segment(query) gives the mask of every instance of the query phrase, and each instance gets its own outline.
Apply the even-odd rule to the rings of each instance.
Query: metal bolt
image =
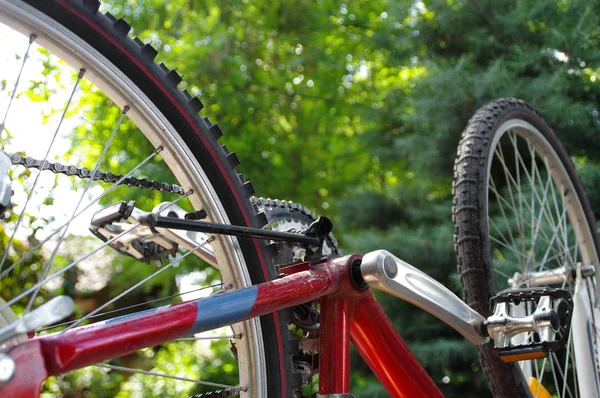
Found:
[[[384,271],[386,275],[390,278],[395,278],[398,274],[398,267],[396,263],[393,258],[389,257],[386,257],[384,261]]]
[[[8,355],[4,354],[0,354],[0,384],[8,383],[13,376],[15,372],[16,368],[14,361]]]

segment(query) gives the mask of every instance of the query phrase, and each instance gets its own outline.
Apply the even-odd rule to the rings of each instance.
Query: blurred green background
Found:
[[[435,277],[460,295],[461,291],[456,272],[451,215],[451,183],[455,150],[462,130],[476,109],[493,98],[508,96],[524,99],[542,113],[570,152],[595,211],[600,211],[600,114],[598,109],[599,37],[600,10],[592,2],[576,0],[522,1],[462,0],[430,1],[370,1],[293,0],[278,2],[259,0],[173,0],[106,1],[101,8],[133,24],[133,34],[160,50],[157,60],[177,70],[185,79],[179,86],[200,97],[206,106],[203,112],[224,129],[223,142],[242,159],[239,169],[254,185],[259,196],[296,201],[334,220],[336,237],[345,253],[387,249]],[[436,383],[448,397],[480,397],[491,395],[478,363],[476,349],[443,323],[399,300],[379,296],[393,322]],[[90,396],[130,396],[141,392],[127,384],[117,387],[126,375],[94,369],[53,382],[78,386]],[[178,353],[173,345],[161,350],[158,362],[165,370],[175,363],[190,367],[192,372],[224,372],[218,365],[197,365],[191,352]],[[354,357],[353,393],[360,397],[387,397],[361,362]],[[162,395],[166,387],[157,380],[143,379],[144,395]]]

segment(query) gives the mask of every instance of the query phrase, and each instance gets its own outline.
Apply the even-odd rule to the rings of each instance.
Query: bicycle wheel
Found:
[[[519,397],[539,394],[535,382],[528,388],[532,376],[553,396],[594,396],[598,370],[594,331],[589,337],[588,330],[595,331],[595,273],[598,263],[597,241],[594,218],[570,159],[551,129],[532,107],[519,100],[509,98],[491,102],[476,112],[464,132],[459,145],[455,166],[453,215],[458,265],[466,302],[485,316],[490,316],[490,297],[503,289],[548,286],[566,289],[584,299],[575,299],[575,309],[565,348],[543,360],[522,361],[514,364],[504,364],[494,352],[492,342],[479,348],[480,361],[495,397]],[[588,313],[585,320],[580,319],[578,313]],[[520,343],[533,336],[521,335]]]
[[[91,184],[74,182],[72,177],[24,168],[11,170],[14,210],[19,210],[3,221],[2,230],[7,239],[2,239],[2,295],[13,294],[12,288],[15,278],[25,278],[31,287],[29,265],[35,260],[42,275],[56,271],[70,258],[80,259],[82,248],[97,241],[87,231],[91,214],[104,204],[136,198],[140,204],[174,203],[176,198],[184,198],[177,204],[190,210],[205,210],[209,221],[262,227],[266,220],[249,201],[254,189],[234,170],[238,163],[237,157],[218,142],[221,132],[218,126],[197,115],[202,106],[199,100],[176,86],[182,80],[176,72],[154,62],[156,51],[150,46],[127,36],[130,28],[127,22],[99,12],[99,2],[92,0],[27,1],[1,0],[0,5],[0,25],[5,33],[10,28],[30,39],[34,47],[20,56],[20,64],[37,70],[35,79],[22,91],[18,91],[21,72],[7,79],[6,116],[1,121],[2,151],[31,156],[37,151],[39,160],[54,160],[62,163],[78,159],[115,174],[133,172],[141,163],[124,171],[122,165],[131,164],[129,152],[147,148],[148,164],[128,178],[129,185],[154,189],[151,196],[142,198],[130,188],[120,188],[110,191],[109,185],[95,181]],[[285,311],[233,326],[236,354],[232,359],[240,379],[230,392],[240,393],[239,385],[248,389],[241,396],[293,396],[300,384],[300,374],[294,371],[291,355],[297,351],[297,344],[288,337],[287,323],[292,311]],[[197,250],[170,252],[175,256],[203,251],[203,257],[217,273],[223,287],[241,288],[271,279],[276,275],[259,240],[217,236],[212,242]],[[39,109],[34,103],[47,101],[44,116],[49,119],[48,107],[53,108],[59,99],[64,100],[55,131],[59,145],[35,135],[19,138],[23,130],[30,130],[25,122]],[[92,145],[85,135],[93,124],[106,122],[87,120],[89,112],[103,106],[112,107],[102,115],[120,114],[116,125],[103,128],[116,133],[113,145],[99,144],[107,155],[84,145]],[[83,279],[78,276],[98,267],[122,267],[111,274],[128,273],[123,267],[107,263],[106,258],[122,257],[109,248],[110,253],[95,262],[86,260],[84,270],[76,260],[68,264],[76,274],[74,278],[60,277],[62,284],[42,288],[42,295],[50,295],[52,291],[69,289],[76,292]],[[75,74],[69,98],[55,94],[51,76],[65,86],[63,77]],[[187,195],[177,196],[178,190],[160,183],[166,178],[174,178]],[[156,249],[146,260],[169,262],[169,256]],[[32,97],[27,114],[20,110],[19,97]],[[25,299],[15,304],[16,312],[27,311],[33,304]],[[12,30],[2,48],[5,53],[14,49]],[[83,100],[88,95],[97,99],[100,91],[109,99],[90,103]],[[55,65],[71,67],[67,72],[53,72]],[[82,199],[69,200],[74,186]],[[159,180],[158,185],[136,177],[143,176]],[[38,77],[41,69],[54,75]],[[40,141],[51,142],[39,151]],[[106,174],[106,179],[116,180],[113,174]],[[201,269],[200,261],[196,258],[193,262]],[[82,112],[68,119],[77,109]],[[12,68],[3,66],[3,73]],[[94,292],[94,300],[101,294]]]

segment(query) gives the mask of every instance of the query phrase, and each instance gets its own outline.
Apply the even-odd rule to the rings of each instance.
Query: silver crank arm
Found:
[[[435,316],[456,330],[475,345],[480,345],[489,341],[484,325],[486,319],[471,308],[453,293],[437,281],[421,271],[384,250],[379,250],[366,254],[363,258],[361,266],[361,272],[364,279],[371,288],[381,290],[415,305]]]

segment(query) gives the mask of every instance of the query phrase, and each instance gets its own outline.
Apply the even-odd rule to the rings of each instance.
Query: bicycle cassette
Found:
[[[546,357],[551,352],[557,351],[564,347],[573,309],[571,294],[567,290],[546,288],[531,288],[529,289],[513,289],[502,292],[491,298],[491,304],[494,309],[493,315],[487,318],[485,323],[489,335],[494,341],[494,346],[500,358],[506,363]]]

